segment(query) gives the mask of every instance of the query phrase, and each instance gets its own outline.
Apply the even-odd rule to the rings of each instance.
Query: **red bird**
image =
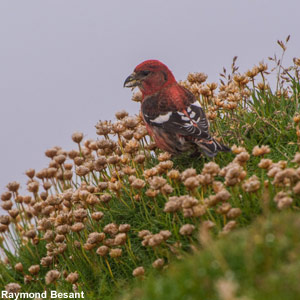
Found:
[[[204,112],[194,95],[187,89],[177,83],[172,73],[167,66],[157,60],[147,60],[138,65],[130,76],[128,76],[124,83],[124,87],[134,87],[138,86],[142,93],[142,97],[141,112],[149,133],[154,139],[158,147],[173,154],[200,149],[206,156],[213,157],[220,151],[230,151],[230,148],[221,144],[211,137],[208,130],[209,128],[208,122]]]

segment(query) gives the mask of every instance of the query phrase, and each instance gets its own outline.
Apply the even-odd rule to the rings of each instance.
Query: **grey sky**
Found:
[[[98,119],[113,119],[115,112],[125,108],[131,113],[138,113],[139,105],[130,101],[131,91],[122,87],[124,80],[138,63],[147,59],[159,59],[168,65],[177,79],[185,79],[189,71],[201,71],[207,73],[210,81],[216,81],[223,66],[230,66],[233,56],[238,55],[238,63],[242,72],[275,52],[280,53],[276,40],[291,35],[286,62],[295,56],[300,56],[299,14],[300,8],[300,1],[267,0],[252,0],[202,1],[153,0],[149,1],[137,0],[108,1],[76,0],[28,0],[24,1],[8,0],[1,0],[0,7],[0,193],[9,181],[15,180],[25,183],[24,171],[29,168],[42,169],[49,161],[43,156],[46,149],[55,145],[59,145],[68,150],[74,147],[70,137],[75,130],[83,131],[88,138],[96,138],[94,126]]]

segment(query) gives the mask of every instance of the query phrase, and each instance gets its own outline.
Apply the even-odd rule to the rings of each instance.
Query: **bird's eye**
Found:
[[[144,71],[141,71],[141,75],[146,76],[151,72],[147,70]]]

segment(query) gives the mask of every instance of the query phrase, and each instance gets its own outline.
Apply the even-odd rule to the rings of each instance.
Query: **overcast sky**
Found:
[[[94,126],[99,119],[114,119],[114,112],[126,108],[131,114],[138,113],[139,105],[130,101],[132,91],[123,88],[123,82],[137,64],[147,59],[158,59],[167,64],[177,79],[185,79],[188,73],[199,71],[207,73],[209,82],[217,80],[223,66],[230,66],[233,56],[237,55],[241,71],[245,71],[261,60],[280,52],[276,41],[291,35],[286,62],[290,62],[293,57],[300,57],[300,0],[221,0],[217,1],[187,0],[154,0],[148,1],[136,0],[103,1],[99,0],[0,0],[0,193],[9,181],[16,180],[24,184],[26,177],[23,172],[29,168],[41,169],[47,165],[48,161],[44,156],[44,150],[57,144],[70,151],[73,146],[70,136],[75,131],[83,131],[88,138],[96,138]]]

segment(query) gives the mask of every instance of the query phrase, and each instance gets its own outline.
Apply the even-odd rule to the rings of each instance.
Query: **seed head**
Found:
[[[238,147],[235,145],[234,144],[231,148],[232,152],[235,154],[239,154],[243,152],[246,152],[246,149],[243,147]]]
[[[235,162],[241,165],[244,165],[250,158],[250,157],[249,153],[245,151],[246,152],[242,152],[237,155],[233,161],[235,164]]]
[[[118,248],[113,248],[115,249],[111,249],[109,253],[110,257],[115,258],[117,258],[121,256],[122,254],[122,249]]]
[[[60,155],[58,155],[53,158],[55,161],[56,162],[60,165],[61,165],[65,162],[66,158],[66,156],[62,154]]]
[[[144,267],[140,266],[140,267],[135,268],[132,273],[133,276],[135,277],[139,277],[144,275],[145,273]]]
[[[15,267],[15,270],[19,272],[23,272],[23,266],[21,262],[20,262],[16,264],[15,263],[14,269]]]
[[[172,193],[173,193],[174,190],[173,187],[169,184],[168,183],[166,184],[160,189],[162,194],[164,195],[168,195]]]
[[[4,201],[9,201],[11,199],[12,195],[12,193],[8,191],[7,191],[1,194],[1,200]]]
[[[148,197],[153,198],[155,198],[159,193],[159,191],[158,190],[148,189],[145,193]]]
[[[256,175],[254,175],[249,178],[249,179],[244,182],[242,186],[245,191],[248,192],[256,192],[260,187],[260,181]]]
[[[79,232],[85,228],[83,227],[85,227],[83,223],[79,222],[76,223],[71,226],[71,231],[74,232]]]
[[[150,185],[151,188],[155,190],[158,190],[159,189],[167,183],[166,179],[162,177],[154,176],[153,178],[149,178],[148,181]]]
[[[201,205],[199,204],[192,207],[193,214],[193,217],[199,217],[205,214],[206,213],[206,209],[205,205]]]
[[[77,282],[79,278],[79,276],[77,272],[72,272],[74,273],[70,273],[66,278],[66,281],[73,284]]]
[[[118,120],[121,120],[128,116],[128,112],[127,112],[124,110],[121,111],[117,112],[116,111],[115,115]]]
[[[19,210],[17,209],[13,209],[8,211],[10,216],[12,217],[10,218],[16,219],[16,218],[19,214]]]
[[[99,182],[98,185],[98,189],[99,187],[100,191],[102,191],[108,188],[108,183],[106,182]]]
[[[183,235],[191,235],[193,231],[195,228],[195,226],[191,224],[186,224],[182,226],[181,227],[179,231],[180,234]]]
[[[299,166],[300,164],[300,153],[296,153],[293,160],[291,161],[298,164]]]
[[[92,213],[91,217],[93,218],[91,219],[98,221],[103,218],[104,214],[103,213],[99,211],[100,212],[96,212]]]
[[[31,180],[35,175],[35,170],[33,169],[28,169],[25,173]]]
[[[49,271],[48,271],[45,277],[45,281],[47,285],[48,285],[56,281],[60,276],[61,275],[59,271],[55,270],[51,270]]]
[[[5,225],[9,225],[10,223],[10,217],[6,215],[1,215],[0,218],[0,223]]]
[[[148,245],[152,247],[155,247],[159,245],[164,241],[164,237],[160,234],[155,234],[153,235],[152,235],[150,239],[148,241]]]
[[[171,158],[171,154],[167,152],[163,152],[165,153],[161,153],[158,157],[158,159],[160,162],[169,160]]]
[[[97,254],[101,256],[106,256],[108,254],[109,250],[109,248],[107,246],[103,245],[104,246],[100,246],[96,251]]]
[[[13,192],[17,192],[20,186],[21,185],[17,182],[16,181],[8,183],[6,187],[7,187],[9,191]]]
[[[38,192],[39,188],[39,183],[37,181],[33,181],[29,183],[28,182],[27,187],[28,191],[34,193],[34,194]]]
[[[236,221],[232,221],[234,220],[230,221],[223,227],[222,233],[225,234],[229,233],[231,231],[235,228],[237,224]]]
[[[111,133],[112,125],[111,127],[111,122],[105,121],[100,121],[95,125],[97,126],[95,126],[97,130],[96,131],[97,134],[101,136],[102,135],[109,135],[107,134]]]
[[[56,228],[56,233],[60,234],[65,235],[69,232],[70,228],[69,225],[65,224],[66,225],[61,225]]]
[[[127,140],[131,140],[133,137],[134,132],[135,131],[129,129],[125,130],[123,133],[122,131],[122,136]]]
[[[11,201],[6,201],[2,203],[1,207],[5,210],[10,210],[12,208],[13,204]]]
[[[148,230],[143,230],[139,232],[138,235],[139,238],[143,238],[149,235],[151,235],[151,232]]]
[[[74,158],[79,157],[79,152],[76,150],[72,150],[68,152],[68,155],[70,159],[76,159]]]
[[[143,189],[141,188],[145,187],[146,183],[141,179],[135,179],[130,185],[135,189]]]
[[[203,73],[189,73],[187,78],[188,82],[192,83],[190,84],[197,83],[195,84],[200,84],[206,81],[207,79],[207,75]]]
[[[192,168],[189,168],[182,172],[181,176],[181,180],[184,182],[187,178],[192,177],[197,175],[196,170]]]
[[[108,203],[112,198],[112,196],[110,194],[106,193],[104,195],[103,193],[100,197],[100,201],[104,203]]]
[[[116,235],[118,232],[118,226],[114,223],[109,223],[111,224],[107,224],[104,228],[103,231],[108,234],[112,235]]]
[[[134,159],[134,161],[140,164],[143,164],[145,160],[145,155],[141,154],[137,155]]]
[[[127,238],[126,233],[120,233],[116,235],[114,241],[114,245],[118,246],[121,245],[125,244]]]
[[[171,232],[168,230],[161,230],[159,233],[163,238],[165,240],[169,239],[170,235],[171,237]]]
[[[196,198],[189,196],[181,196],[182,202],[182,207],[185,208],[192,208],[194,206],[198,204],[198,200]]]
[[[197,188],[200,184],[199,180],[198,180],[197,176],[193,176],[188,178],[184,181],[184,185],[190,190],[193,190]]]
[[[220,172],[220,168],[219,165],[213,162],[209,162],[209,163],[204,164],[203,171],[202,169],[202,174],[212,174],[210,175],[215,176]]]
[[[34,275],[38,274],[40,270],[40,266],[38,265],[33,265],[29,267],[28,271],[33,275]]]
[[[45,151],[45,155],[50,158],[53,158],[57,153],[58,149],[56,147],[52,147],[54,148],[51,148]]]
[[[289,194],[283,191],[281,191],[277,193],[274,198],[274,202],[277,203],[277,208],[281,210],[285,208],[290,207],[293,201],[293,200],[289,195]]]
[[[82,141],[83,137],[83,133],[79,132],[75,132],[72,134],[72,138],[73,142],[77,143],[78,144]]]
[[[230,203],[225,202],[223,203],[218,207],[217,212],[217,213],[222,214],[223,214],[223,215],[228,213],[230,211],[231,207]]]
[[[152,264],[153,268],[158,269],[162,268],[165,262],[163,258],[159,258],[155,260]]]
[[[128,153],[132,154],[136,152],[137,152],[137,151],[139,147],[139,142],[134,139],[130,140],[126,143],[124,150],[126,152],[124,153]]]
[[[295,194],[300,194],[300,181],[294,186],[293,191]]]
[[[272,164],[273,163],[271,159],[261,159],[261,160],[258,165],[259,168],[265,169],[269,169]]]
[[[130,224],[120,224],[119,227],[119,232],[124,233],[126,233],[130,230],[131,226]]]
[[[5,290],[9,293],[19,293],[20,289],[21,291],[21,286],[17,283],[10,283],[5,286]]]
[[[89,244],[97,244],[104,240],[105,239],[105,235],[102,231],[101,233],[96,232],[92,232],[94,233],[90,233],[88,237],[87,242]]]
[[[139,123],[139,119],[137,117],[133,117],[130,116],[126,117],[123,119],[123,123],[125,127],[131,129],[135,128],[138,124]]]
[[[47,230],[45,234],[44,235],[43,239],[47,241],[47,242],[51,242],[54,238],[55,235],[53,231],[51,230]]]
[[[164,212],[175,212],[179,210],[181,206],[181,202],[179,201],[169,201],[165,203]]]
[[[45,267],[50,266],[50,263],[51,265],[53,261],[53,257],[51,256],[45,256],[47,257],[43,257],[41,260],[41,265]]]
[[[142,100],[142,93],[139,91],[134,93],[133,92],[132,101],[137,102],[141,102]]]
[[[242,212],[240,208],[231,208],[227,214],[227,217],[230,219],[234,219],[240,216]]]
[[[170,170],[167,175],[170,179],[174,180],[178,180],[180,178],[180,174],[178,170],[173,170],[175,169],[171,170]]]
[[[193,216],[193,210],[190,208],[183,208],[183,215],[185,218],[189,218]]]
[[[260,146],[255,146],[252,151],[252,154],[255,156],[260,156],[270,153],[270,149],[269,146],[264,146],[258,147]]]

